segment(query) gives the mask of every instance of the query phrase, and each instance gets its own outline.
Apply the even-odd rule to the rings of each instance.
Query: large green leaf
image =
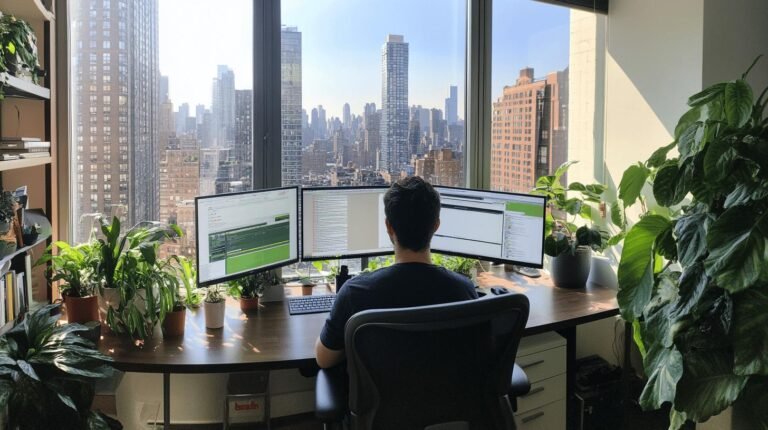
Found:
[[[736,400],[747,382],[748,377],[733,374],[733,356],[726,350],[710,350],[702,352],[693,352],[685,355],[683,376],[678,383],[675,398],[675,409],[685,413],[689,419],[701,422],[721,412]]]
[[[717,183],[725,179],[728,175],[732,173],[732,165],[738,154],[732,143],[725,139],[721,139],[712,142],[708,147],[703,161],[704,175],[705,180],[710,183]]]
[[[649,169],[641,164],[635,164],[626,169],[622,176],[619,186],[619,197],[623,202],[625,207],[631,206],[640,196],[643,187],[650,173]]]
[[[558,237],[552,236],[547,236],[544,241],[544,252],[548,255],[554,257],[558,256],[564,253],[570,249],[570,243],[565,235],[558,235]]]
[[[650,349],[644,360],[646,372],[648,376],[648,380],[640,397],[640,404],[645,410],[652,409],[658,409],[666,402],[672,402],[675,398],[677,384],[683,373],[683,361],[682,356],[676,347],[667,348],[658,346]]]
[[[710,252],[705,262],[707,273],[716,281],[719,286],[732,292],[736,292],[752,286],[768,269],[766,262],[766,240],[768,236],[768,212],[758,215],[754,209],[738,206],[726,210],[711,226],[707,235],[707,242]]]
[[[750,86],[743,80],[739,79],[726,85],[724,93],[725,109],[727,121],[730,126],[736,128],[742,127],[749,121],[752,112],[753,98],[753,94]]]
[[[670,221],[661,215],[649,215],[644,217],[632,227],[625,238],[621,258],[618,269],[619,290],[617,297],[621,310],[622,316],[629,321],[633,321],[642,314],[643,310],[650,300],[654,284],[653,274],[654,258],[653,245],[658,235],[670,227]]]
[[[677,253],[680,263],[685,267],[693,264],[696,260],[705,255],[707,249],[706,236],[710,221],[710,217],[707,213],[702,211],[684,215],[678,218],[675,227],[674,232],[677,238]]]
[[[683,131],[678,140],[678,145],[680,164],[696,154],[700,149],[700,144],[703,133],[702,130],[702,122],[695,122],[691,124]]]
[[[622,200],[617,200],[612,202],[610,208],[611,220],[614,224],[622,229],[626,228],[626,217]]]
[[[678,142],[674,141],[666,146],[660,148],[654,151],[645,164],[652,168],[657,168],[664,164],[668,153],[671,149],[676,147],[677,143]]]
[[[659,204],[666,207],[677,205],[684,199],[689,190],[687,181],[685,175],[685,168],[679,168],[677,164],[673,162],[667,162],[657,173],[653,185],[653,190],[654,196]]]
[[[692,96],[688,100],[688,105],[693,107],[700,106],[706,104],[710,102],[716,98],[722,95],[726,87],[726,83],[719,83],[711,86]]]
[[[679,315],[687,315],[692,309],[698,305],[704,293],[709,282],[709,279],[701,262],[697,262],[687,266],[683,271],[679,280],[679,299],[675,305],[674,314]]]
[[[751,183],[747,184],[743,183],[737,186],[726,198],[724,205],[725,208],[730,208],[736,206],[745,205],[753,201],[761,200],[768,197],[768,188],[763,184],[757,184]]]
[[[768,286],[759,286],[734,295],[734,319],[732,327],[732,334],[735,357],[734,373],[742,375],[760,374],[768,376]]]

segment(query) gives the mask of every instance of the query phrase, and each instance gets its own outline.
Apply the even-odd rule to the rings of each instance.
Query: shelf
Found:
[[[47,165],[52,163],[52,157],[48,156],[49,157],[44,157],[14,160],[0,161],[0,172],[13,170],[37,166]]]
[[[7,73],[0,73],[0,80],[4,82],[4,89],[5,97],[19,98],[39,100],[50,100],[50,91],[49,89],[33,83],[30,81],[13,76]]]
[[[35,222],[41,226],[42,231],[39,235],[37,240],[32,244],[19,248],[11,254],[8,255],[0,259],[0,268],[17,256],[25,253],[29,250],[47,241],[52,236],[52,228],[50,222],[41,209],[30,209],[25,211],[25,225],[33,225]]]
[[[54,14],[46,9],[41,0],[0,0],[0,11],[6,14],[10,14],[29,22],[44,21],[54,21],[55,17]]]

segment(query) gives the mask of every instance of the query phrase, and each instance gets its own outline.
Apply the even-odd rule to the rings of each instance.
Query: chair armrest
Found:
[[[509,394],[514,397],[518,397],[527,394],[530,390],[531,386],[527,376],[523,369],[515,363],[513,369]]]
[[[329,369],[320,369],[317,375],[316,383],[315,402],[315,415],[322,423],[334,423],[342,421],[348,408],[348,380],[343,366]]]

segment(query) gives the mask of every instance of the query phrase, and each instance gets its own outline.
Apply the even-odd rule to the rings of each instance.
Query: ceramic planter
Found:
[[[302,284],[302,295],[307,296],[308,296],[312,295],[312,292],[315,286],[314,284]]]
[[[591,255],[591,250],[588,248],[578,248],[574,254],[565,253],[551,259],[551,274],[554,285],[560,288],[577,289],[586,287],[586,283],[590,273]]]
[[[204,303],[204,310],[205,316],[206,328],[213,329],[219,329],[224,326],[225,304],[224,300],[215,303],[207,302]]]
[[[163,337],[183,337],[185,330],[186,308],[182,307],[181,309],[166,313],[165,318],[162,324]],[[207,318],[207,311],[206,316]]]
[[[241,297],[239,300],[240,308],[243,313],[248,314],[258,311],[259,305],[259,297],[249,298],[251,297]]]
[[[117,310],[121,303],[121,299],[120,292],[118,288],[102,288],[100,292],[99,299],[99,310],[102,318],[105,322],[108,310],[110,308]]]
[[[84,297],[78,297],[64,296],[64,303],[67,313],[67,319],[69,323],[77,323],[82,324],[93,321],[99,321],[99,316],[98,297],[94,295],[90,296]]]

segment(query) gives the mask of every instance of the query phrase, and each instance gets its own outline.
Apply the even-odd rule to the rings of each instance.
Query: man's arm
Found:
[[[316,360],[320,368],[329,368],[337,365],[343,361],[344,355],[344,350],[334,350],[327,347],[323,344],[320,338],[317,338],[315,346]]]

